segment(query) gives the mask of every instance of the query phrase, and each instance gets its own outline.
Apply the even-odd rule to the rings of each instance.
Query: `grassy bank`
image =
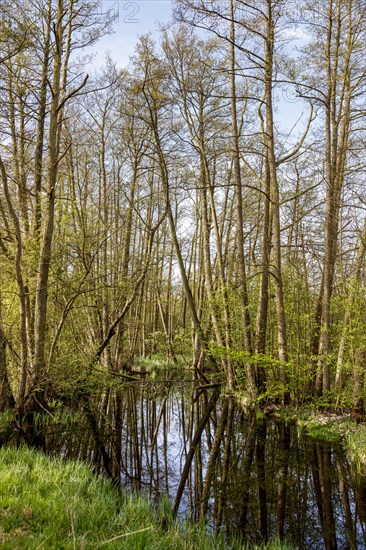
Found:
[[[287,410],[277,412],[276,416],[296,423],[300,431],[313,438],[321,441],[336,442],[342,442],[343,445],[350,458],[355,464],[359,470],[366,473],[366,423],[358,424],[350,419],[350,415],[335,414],[318,411],[300,410],[295,411]]]
[[[347,416],[329,415],[317,413],[299,419],[298,424],[300,428],[305,430],[308,435],[318,439],[330,441],[342,441],[346,451],[359,470],[366,471],[366,424],[358,424],[350,420]]]
[[[12,550],[59,549],[97,549],[128,548],[132,550],[145,549],[225,549],[229,547],[223,536],[217,539],[208,536],[204,528],[192,523],[181,525],[169,519],[169,513],[154,509],[148,501],[137,497],[126,498],[118,493],[108,481],[94,476],[86,464],[65,461],[49,457],[30,448],[23,447],[19,449],[9,448],[0,448],[0,548]],[[278,544],[274,543],[266,547],[273,550],[286,548]],[[231,548],[248,548],[238,543],[233,543]]]

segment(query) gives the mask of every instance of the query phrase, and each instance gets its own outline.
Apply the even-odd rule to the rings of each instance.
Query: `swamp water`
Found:
[[[197,388],[194,383],[179,380],[167,382],[134,382],[81,402],[75,408],[63,413],[63,417],[70,416],[67,422],[49,424],[39,442],[48,453],[90,462],[96,471],[106,473],[128,490],[142,492],[157,501],[167,495],[180,519],[188,515],[197,519],[204,515],[208,530],[212,532],[222,527],[229,538],[234,534],[249,542],[261,543],[275,537],[284,538],[293,548],[310,549],[366,549],[366,479],[356,473],[340,445],[319,442],[301,435],[296,427],[246,416],[233,400],[220,396],[217,390]]]

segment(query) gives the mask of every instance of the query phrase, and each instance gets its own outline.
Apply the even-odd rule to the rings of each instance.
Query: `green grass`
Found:
[[[346,435],[346,446],[348,451],[358,470],[365,473],[366,467],[366,425],[358,425],[357,428]]]
[[[16,448],[0,448],[0,548],[5,550],[66,549],[141,549],[212,549],[223,550],[229,547],[223,535],[215,539],[207,534],[204,527],[191,522],[181,525],[171,519],[167,510],[157,510],[144,498],[120,496],[108,481],[94,476],[86,464],[55,459],[27,447]],[[287,548],[277,543],[273,543],[266,548],[274,550]],[[230,548],[250,548],[234,542]]]
[[[326,414],[320,412],[298,411],[288,415],[287,419],[296,422],[299,430],[304,432],[309,436],[320,441],[326,441],[331,443],[340,442],[342,443],[351,460],[356,466],[359,471],[366,472],[366,423],[358,424],[350,419],[349,416]]]
[[[9,409],[5,411],[0,413],[0,432],[7,429],[9,424],[14,418],[14,413],[12,409]]]
[[[304,423],[300,421],[298,424],[299,427],[305,427],[305,433],[310,437],[317,440],[331,443],[335,443],[341,440],[341,433],[339,429],[339,425],[331,422],[327,423],[323,423],[315,418],[316,419],[309,419]]]

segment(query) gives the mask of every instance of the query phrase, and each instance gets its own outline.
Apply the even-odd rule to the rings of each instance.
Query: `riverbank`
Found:
[[[328,412],[318,408],[311,409],[304,406],[293,408],[290,406],[283,408],[272,403],[267,406],[256,410],[257,416],[266,416],[296,424],[299,430],[308,436],[320,441],[327,441],[332,443],[341,442],[351,461],[354,462],[358,470],[364,475],[366,475],[366,423],[357,423],[351,419],[351,413]],[[240,392],[235,392],[234,396],[236,400],[245,411],[248,411],[247,397]]]
[[[282,409],[275,407],[266,412],[275,418],[296,424],[299,431],[316,440],[333,443],[341,442],[351,461],[354,462],[358,470],[366,475],[366,423],[358,424],[352,420],[350,414],[340,414],[321,411],[311,410],[304,408],[294,410],[290,408]],[[267,414],[260,411],[259,414]]]
[[[348,454],[351,460],[356,466],[358,470],[365,474],[366,472],[366,423],[358,424],[350,419],[350,415],[344,415],[320,412],[308,412],[304,411],[300,415],[294,413],[293,417],[296,421],[299,429],[304,431],[309,436],[320,440],[334,442],[341,441],[345,450]]]
[[[86,464],[54,458],[24,446],[18,449],[9,447],[0,449],[0,546],[3,550],[68,549],[157,549],[219,549],[260,548],[256,546],[245,546],[235,541],[229,546],[223,535],[217,538],[208,535],[205,528],[192,522],[180,523],[172,521],[167,503],[156,510],[147,499],[126,496],[118,492],[108,480],[94,476]],[[265,547],[269,550],[284,550],[290,548],[277,543],[272,543]]]
[[[21,441],[39,445],[55,456],[68,457],[71,462],[50,457],[25,447],[0,449],[0,472],[6,472],[5,481],[0,475],[0,548],[10,549],[37,548],[172,548],[227,549],[259,548],[231,540],[230,546],[222,533],[218,539],[211,535],[214,523],[223,525],[223,532],[242,534],[258,542],[279,533],[301,547],[309,538],[323,541],[322,509],[312,528],[308,530],[309,518],[314,518],[313,503],[317,499],[334,499],[336,522],[332,528],[341,541],[346,518],[353,508],[343,511],[339,494],[308,492],[320,472],[324,479],[334,477],[353,506],[362,503],[365,487],[344,452],[345,447],[361,471],[364,459],[366,434],[363,426],[351,422],[350,416],[332,414],[313,408],[282,408],[268,400],[265,407],[247,409],[248,415],[243,413],[244,402],[239,408],[234,399],[223,396],[207,423],[214,444],[208,449],[206,439],[202,438],[198,465],[204,468],[216,454],[214,475],[202,469],[197,476],[211,484],[211,497],[199,492],[199,485],[191,485],[187,490],[197,489],[197,499],[192,501],[192,509],[199,510],[202,502],[212,508],[207,515],[208,528],[188,521],[183,524],[172,520],[171,505],[166,497],[157,507],[144,498],[131,498],[117,492],[112,483],[91,475],[90,466],[73,460],[91,460],[96,471],[101,472],[106,464],[98,454],[98,448],[112,449],[110,457],[121,457],[121,461],[113,464],[123,487],[131,487],[136,463],[150,465],[152,453],[156,456],[156,469],[151,473],[145,465],[138,478],[142,487],[150,488],[155,503],[168,492],[174,500],[175,479],[182,480],[189,441],[176,436],[189,428],[187,422],[173,423],[170,418],[188,419],[199,403],[199,415],[192,429],[192,442],[197,433],[213,393],[179,377],[159,379],[157,375],[154,381],[124,383],[117,389],[90,395],[88,407],[56,402],[48,414],[36,414],[30,430],[17,424],[11,411],[0,414],[0,440],[15,445]],[[363,515],[348,538],[363,540],[361,531]],[[187,514],[188,504],[181,502],[182,516]],[[286,529],[279,530],[277,518],[282,518]],[[274,502],[283,503],[282,511],[272,507]],[[301,540],[297,537],[299,521],[303,530]],[[273,542],[268,548],[279,549],[285,547]],[[280,502],[278,496],[287,485],[288,489]],[[262,485],[266,490],[258,500],[259,489]],[[351,478],[357,481],[355,497]],[[122,445],[115,456],[114,451],[120,441]],[[129,411],[128,422],[122,411]],[[248,516],[241,520],[243,508]],[[82,436],[84,443],[79,449],[79,442]],[[147,421],[156,418],[154,426]],[[298,487],[294,494],[290,485]]]

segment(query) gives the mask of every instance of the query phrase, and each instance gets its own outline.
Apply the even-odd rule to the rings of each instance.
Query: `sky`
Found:
[[[130,57],[135,53],[135,49],[139,36],[151,32],[158,40],[159,34],[159,28],[171,20],[174,0],[101,0],[101,9],[104,14],[111,13],[117,17],[113,27],[113,33],[102,38],[92,48],[88,48],[88,53],[93,52],[95,57],[92,65],[94,70],[98,70],[104,65],[107,52],[111,55],[112,60],[121,68],[128,65]],[[291,128],[298,122],[295,134],[302,131],[307,122],[308,112],[303,103],[294,97],[294,90],[291,88],[282,90],[280,100],[277,104],[277,120],[283,131],[292,133]],[[297,30],[293,38],[301,41],[303,37]]]
[[[106,53],[109,52],[113,60],[121,67],[127,66],[130,56],[133,55],[137,41],[139,36],[150,32],[156,35],[160,25],[168,22],[172,14],[173,0],[101,0],[101,8],[104,14],[110,12],[116,15],[117,19],[113,25],[114,32],[110,35],[108,35],[99,40],[92,50],[95,54],[95,59],[93,64],[95,68],[101,67],[104,63]]]

